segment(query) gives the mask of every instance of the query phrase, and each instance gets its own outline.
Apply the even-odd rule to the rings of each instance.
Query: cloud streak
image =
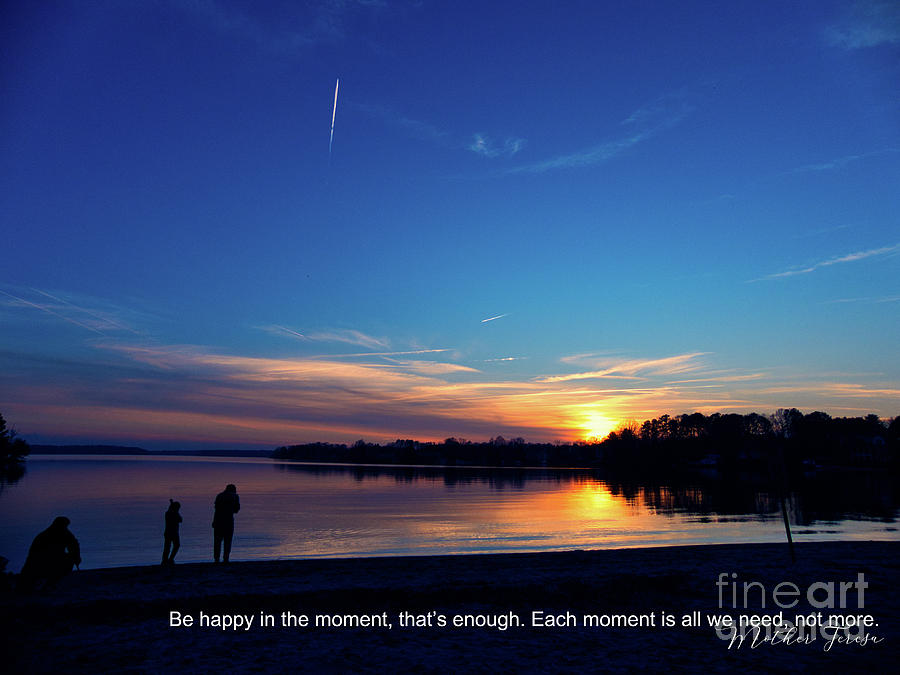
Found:
[[[323,341],[338,342],[365,347],[372,349],[388,349],[390,345],[387,339],[370,336],[360,331],[351,329],[335,330],[311,333],[307,335],[308,339]]]
[[[603,365],[600,369],[562,375],[549,376],[537,379],[538,381],[549,383],[577,380],[610,378],[623,379],[639,379],[639,375],[647,376],[652,375],[670,375],[694,371],[699,369],[704,365],[697,359],[709,353],[705,352],[697,352],[656,359],[640,359],[596,362]],[[589,356],[566,357],[568,363],[590,360]]]
[[[900,250],[900,243],[895,245],[862,251],[852,253],[817,262],[808,266],[795,268],[781,272],[772,274],[756,279],[750,280],[750,282],[772,280],[813,273],[818,270],[823,268],[845,263],[858,261],[873,257],[887,256],[896,253]]]
[[[0,400],[4,413],[14,417],[23,433],[70,440],[149,443],[170,447],[193,443],[209,446],[274,445],[311,441],[391,440],[398,437],[427,440],[458,436],[485,438],[499,434],[524,437],[534,441],[572,440],[594,434],[596,417],[618,421],[697,411],[763,412],[793,406],[854,413],[862,408],[889,416],[900,403],[900,392],[894,383],[831,375],[827,379],[710,369],[708,352],[692,352],[657,358],[624,358],[603,354],[578,354],[561,358],[562,363],[584,369],[575,373],[552,374],[539,378],[498,376],[450,359],[447,349],[425,349],[350,355],[277,358],[224,353],[195,345],[123,344],[109,340],[92,343],[101,355],[100,360],[69,361],[47,360],[46,369],[20,365],[40,357],[0,351],[0,392],[16,392],[15,399]]]
[[[103,335],[102,331],[79,321],[71,317],[62,314],[52,309],[45,305],[30,301],[2,290],[0,292],[1,293],[16,302],[13,304],[7,304],[7,306],[18,307],[29,307],[46,313],[57,318],[98,334]]]
[[[825,31],[825,38],[830,45],[850,50],[877,47],[883,45],[900,43],[900,6],[893,0],[860,0],[853,5],[842,20],[828,27]]]
[[[388,107],[368,104],[354,104],[353,107],[367,114],[382,120],[386,124],[400,128],[410,137],[430,143],[436,146],[459,150],[464,149],[476,154],[490,159],[514,156],[526,147],[527,142],[524,138],[509,136],[500,144],[483,132],[473,133],[470,139],[464,140],[445,130],[440,129],[432,124],[400,114]]]
[[[306,341],[314,341],[337,342],[360,346],[372,349],[387,349],[391,346],[386,338],[378,338],[353,329],[335,329],[304,333],[279,324],[271,324],[257,327],[258,329],[275,335],[284,336]]]
[[[865,297],[855,298],[842,298],[829,301],[823,304],[865,303],[863,304],[878,304],[900,302],[900,295],[895,295],[893,296]]]
[[[444,353],[452,351],[450,348],[440,348],[438,349],[422,349],[402,351],[374,352],[366,352],[346,354],[337,354],[329,355],[329,358],[341,358],[358,357],[381,356],[412,355],[418,355]]]
[[[623,125],[634,127],[635,131],[622,137],[608,140],[579,151],[544,160],[509,168],[502,173],[510,175],[519,174],[540,174],[552,171],[587,167],[604,163],[611,160],[681,122],[691,110],[679,97],[662,97],[656,104],[638,109],[622,122]]]
[[[268,3],[267,12],[254,14],[233,3],[225,3],[218,0],[193,0],[189,2],[171,2],[175,9],[192,15],[215,31],[253,43],[260,49],[277,54],[299,56],[317,45],[338,43],[346,38],[348,24],[357,12],[376,11],[385,7],[385,3],[369,0],[322,0],[318,2],[298,3]]]
[[[149,316],[91,297],[59,292],[52,293],[38,288],[6,286],[9,290],[0,289],[0,307],[5,307],[14,312],[9,315],[23,320],[34,316],[33,310],[37,310],[53,318],[99,335],[120,335],[124,333],[143,334],[130,325],[136,321],[147,320]]]
[[[497,378],[468,365],[445,360],[443,353],[432,353],[435,359],[374,356],[357,361],[326,357],[270,358],[217,352],[197,345],[134,345],[106,342],[95,345],[104,357],[102,364],[54,362],[49,380],[35,381],[35,368],[22,368],[23,355],[0,352],[0,391],[16,391],[15,400],[0,400],[5,413],[15,418],[23,434],[110,441],[182,445],[186,442],[218,446],[253,445],[269,446],[318,440],[347,442],[362,437],[377,441],[409,436],[426,440],[457,436],[487,438],[498,434],[520,436],[533,440],[576,439],[592,434],[597,415],[610,420],[644,419],[664,413],[771,410],[785,405],[850,412],[867,405],[871,411],[889,414],[900,402],[897,384],[847,379],[809,380],[802,377],[709,370],[702,351],[657,358],[611,360],[609,356],[577,355],[566,363],[599,366],[596,371],[531,379]],[[681,373],[692,373],[688,378],[671,379]]]
[[[527,140],[520,138],[507,138],[499,147],[489,136],[479,133],[474,134],[471,142],[468,146],[469,150],[477,154],[490,158],[501,157],[510,157],[515,155],[524,148]]]
[[[644,131],[626,137],[605,142],[584,150],[533,163],[507,169],[504,173],[512,175],[525,173],[538,174],[561,169],[569,169],[590,166],[606,162],[621,154],[630,148],[648,139],[654,134],[650,131]]]
[[[368,115],[379,119],[386,124],[400,128],[410,136],[418,140],[426,141],[439,146],[450,147],[454,145],[451,134],[429,123],[402,115],[390,108],[384,106],[359,103],[354,103],[351,107]]]
[[[796,168],[789,172],[792,174],[812,172],[822,172],[836,170],[842,168],[847,165],[858,161],[881,155],[899,153],[900,149],[896,148],[885,148],[883,149],[857,154],[843,156],[823,162],[804,165]]]

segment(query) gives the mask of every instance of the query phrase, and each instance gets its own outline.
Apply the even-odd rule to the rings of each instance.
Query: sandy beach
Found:
[[[307,560],[115,568],[74,572],[52,593],[3,596],[2,612],[13,672],[206,672],[214,670],[242,672],[323,671],[364,672],[625,672],[634,669],[723,672],[774,672],[886,670],[897,658],[900,542],[799,543],[796,563],[791,563],[786,545],[756,544],[489,555]],[[872,626],[849,631],[849,635],[869,634],[864,644],[826,643],[833,630],[806,643],[775,640],[752,645],[752,632],[741,645],[718,638],[708,616],[774,613],[772,590],[781,582],[796,584],[802,598],[794,608],[783,610],[785,620],[812,611],[872,616]],[[736,582],[759,581],[767,594],[766,610],[761,610],[761,585],[753,586],[746,610],[738,587],[739,608],[732,607],[730,586],[716,587],[721,573],[737,573]],[[826,582],[812,594],[815,601],[839,600],[840,582],[847,582],[846,609],[822,610],[809,605],[806,592],[814,582]],[[859,574],[865,575],[864,609],[856,609]],[[684,617],[701,617],[701,626],[681,626]],[[675,627],[663,626],[663,611],[675,617]],[[275,626],[260,626],[268,614]]]

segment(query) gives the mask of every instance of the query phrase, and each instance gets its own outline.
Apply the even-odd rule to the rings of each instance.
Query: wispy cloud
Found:
[[[101,313],[101,310],[90,308],[82,305],[78,305],[73,302],[36,288],[32,288],[31,290],[55,302],[61,303],[67,310],[83,314],[98,322],[100,326],[105,326],[114,329],[130,332],[136,335],[140,333],[113,316],[108,313]]]
[[[853,227],[848,224],[844,224],[800,233],[794,236],[793,239],[799,239],[818,236],[828,234]]]
[[[417,355],[444,353],[453,351],[448,348],[440,348],[438,349],[422,349],[402,351],[374,352],[368,352],[345,354],[337,354],[329,355],[328,358],[340,358],[359,357],[382,356]]]
[[[519,138],[507,138],[501,145],[497,145],[489,136],[479,133],[475,133],[468,147],[469,150],[477,154],[490,158],[505,156],[509,157],[515,155],[524,147],[526,143],[525,139]]]
[[[339,342],[366,347],[372,349],[378,348],[387,349],[390,345],[387,339],[374,337],[357,330],[349,329],[310,333],[307,337],[312,340],[317,340]]]
[[[388,359],[389,362],[396,365],[396,367],[406,371],[423,375],[434,376],[447,375],[457,373],[479,373],[477,369],[460,364],[454,363],[419,360],[410,360]]]
[[[406,134],[415,139],[425,141],[437,146],[460,150],[465,149],[487,158],[512,157],[525,147],[527,142],[524,138],[509,136],[500,144],[484,133],[473,133],[468,141],[430,123],[403,115],[388,107],[384,106],[356,103],[353,107],[390,125],[402,129]]]
[[[438,145],[448,147],[454,145],[451,133],[438,128],[430,123],[403,115],[389,107],[378,105],[359,103],[351,103],[352,107],[370,116],[375,117],[388,125],[399,127],[405,131],[411,137]]]
[[[644,419],[666,412],[765,411],[787,406],[852,412],[866,405],[869,411],[891,414],[900,402],[897,384],[862,378],[809,377],[719,371],[706,368],[700,352],[660,358],[622,359],[604,365],[624,378],[588,383],[587,378],[549,377],[538,379],[498,378],[435,354],[436,359],[374,356],[357,361],[326,357],[266,358],[224,353],[193,345],[133,345],[108,341],[95,346],[103,352],[102,367],[85,362],[72,365],[53,361],[52,379],[36,382],[33,368],[23,369],[21,355],[0,352],[0,390],[16,391],[16,400],[1,401],[25,433],[121,441],[275,445],[318,440],[388,439],[402,437],[433,439],[454,435],[481,438],[497,435],[521,435],[531,440],[575,439],[592,433],[596,416],[611,420]],[[578,355],[583,363],[596,365],[602,357]],[[673,381],[671,375],[689,372],[693,375]]]
[[[753,380],[758,380],[765,377],[765,373],[751,373],[749,374],[741,374],[721,375],[708,377],[674,380],[667,382],[670,384],[679,384],[708,383],[718,383],[725,384],[739,382],[745,382]]]
[[[621,121],[620,125],[653,126],[674,116],[686,114],[691,110],[685,101],[686,92],[682,90],[669,94],[664,94],[651,103],[635,110],[627,117]]]
[[[299,339],[309,339],[305,334],[278,324],[271,324],[269,325],[259,326],[258,329],[275,335],[286,336]]]
[[[279,324],[270,324],[257,327],[258,329],[269,333],[307,341],[316,341],[337,342],[361,346],[371,349],[390,349],[390,344],[386,338],[380,338],[368,335],[360,331],[352,329],[341,329],[323,330],[304,333]]]
[[[8,287],[9,291],[0,289],[0,307],[31,312],[37,310],[62,321],[100,335],[115,334],[126,332],[139,335],[139,331],[135,330],[123,316],[128,315],[133,317],[136,313],[130,312],[106,302],[93,298],[83,297],[57,292],[51,293],[42,289]]]
[[[795,276],[808,274],[822,268],[844,263],[853,262],[873,257],[886,256],[896,253],[900,250],[900,243],[894,245],[875,249],[871,249],[852,253],[817,262],[807,266],[794,268],[782,272],[771,274],[760,278],[749,280],[751,282],[780,279]]]
[[[543,173],[559,169],[567,169],[595,165],[609,160],[621,154],[628,149],[651,137],[653,132],[643,131],[627,137],[608,141],[584,150],[546,160],[507,169],[504,173],[509,174],[536,173]]]
[[[560,362],[570,364],[597,363],[599,359],[610,359],[621,353],[616,351],[600,351],[598,352],[589,352],[566,355],[559,358]]]
[[[900,302],[900,295],[895,295],[893,296],[859,297],[857,298],[843,298],[831,300],[822,304],[856,303],[871,304],[876,304]]]
[[[791,174],[811,172],[819,172],[837,170],[849,164],[872,157],[887,154],[892,154],[900,152],[900,148],[894,148],[892,147],[858,154],[846,155],[823,162],[807,164],[796,168],[790,171]]]
[[[8,300],[5,304],[10,307],[29,307],[46,313],[57,318],[98,334],[103,335],[102,331],[51,309],[47,306],[34,302],[25,299],[2,290],[0,290],[1,293],[13,301],[11,304]]]
[[[139,378],[129,369],[127,377],[111,376],[102,388],[56,377],[48,390],[32,386],[19,389],[23,396],[16,413],[23,423],[40,409],[44,434],[72,425],[94,425],[93,436],[131,438],[189,438],[214,442],[265,442],[276,444],[364,435],[370,437],[423,436],[429,439],[461,434],[485,438],[499,433],[521,435],[534,439],[575,438],[584,433],[589,415],[601,413],[611,419],[636,416],[645,410],[657,410],[663,401],[694,410],[701,404],[713,408],[735,403],[731,395],[703,394],[697,386],[676,387],[594,388],[578,384],[484,379],[486,375],[465,364],[417,359],[391,359],[356,363],[324,358],[262,358],[219,353],[197,346],[157,346],[105,343],[100,348],[152,369]],[[663,364],[671,359],[648,360]]]
[[[859,0],[851,6],[848,12],[838,21],[825,30],[825,38],[831,45],[850,50],[875,47],[886,44],[900,44],[900,5],[894,0]]]
[[[509,168],[502,173],[506,174],[520,174],[527,173],[538,174],[556,170],[586,167],[604,163],[622,154],[633,147],[654,137],[659,133],[680,123],[692,109],[679,97],[663,97],[652,105],[638,109],[621,123],[636,129],[626,136],[604,141],[582,150],[544,160]]]
[[[286,2],[270,2],[265,4],[265,11],[252,12],[253,4],[246,5],[213,0],[190,0],[186,2],[171,2],[175,9],[190,14],[216,31],[253,43],[262,50],[282,54],[295,55],[304,53],[311,47],[321,44],[335,43],[347,38],[348,25],[358,13],[376,11],[386,7],[386,3],[375,0],[322,0],[304,3]]]
[[[812,393],[820,397],[825,396],[850,399],[874,399],[882,397],[896,401],[900,400],[900,390],[894,386],[881,386],[856,382],[832,382],[808,381],[760,388],[758,393],[768,395],[782,395],[787,394],[794,395]]]
[[[588,355],[580,357],[581,361],[593,361],[593,365],[603,367],[593,370],[561,375],[556,375],[539,378],[538,381],[550,383],[576,380],[609,378],[620,379],[639,379],[638,376],[655,375],[669,375],[699,370],[703,365],[698,359],[709,352],[697,352],[656,359],[604,360],[597,361]],[[577,362],[571,357],[563,357],[568,358],[567,363]]]

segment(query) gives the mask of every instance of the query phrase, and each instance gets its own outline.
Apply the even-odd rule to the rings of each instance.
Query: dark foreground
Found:
[[[556,553],[286,561],[121,568],[75,572],[53,592],[24,597],[7,594],[0,601],[2,629],[8,645],[3,656],[12,672],[584,672],[674,671],[679,672],[805,672],[892,671],[900,654],[900,542],[840,542],[798,544],[798,562],[792,565],[785,545],[731,545]],[[706,615],[774,613],[771,591],[781,582],[791,582],[802,591],[798,606],[784,610],[784,619],[811,612],[872,615],[877,626],[850,630],[850,636],[871,635],[866,645],[834,643],[825,651],[832,629],[808,644],[762,643],[752,648],[753,631],[740,648],[716,637]],[[392,627],[281,627],[282,612],[308,616],[313,624],[317,615],[363,617],[360,622],[376,624],[385,619]],[[760,581],[767,591],[766,610],[761,610],[759,586],[754,587],[748,609],[743,609],[742,586],[738,586],[738,610],[732,609],[731,586],[723,589],[724,610],[719,610],[719,573],[738,573],[737,582]],[[846,609],[816,609],[805,599],[811,583],[826,582],[814,592],[814,600],[827,603],[831,587],[839,604],[840,582],[857,582],[859,573],[865,574],[864,608],[857,609],[858,588],[846,586]],[[651,615],[657,627],[600,627],[584,625],[586,615]],[[251,630],[198,626],[200,615],[247,615],[254,618]],[[440,614],[451,624],[455,615],[479,616],[494,627],[438,627]],[[400,612],[429,616],[433,627],[400,627]],[[553,615],[578,625],[534,627],[533,611],[543,612],[545,625]],[[195,618],[193,626],[169,627],[171,611]],[[701,627],[681,627],[682,616],[700,610]],[[660,627],[662,611],[676,616],[676,627]],[[274,616],[275,627],[260,627],[260,612]],[[499,628],[513,613],[523,625]]]

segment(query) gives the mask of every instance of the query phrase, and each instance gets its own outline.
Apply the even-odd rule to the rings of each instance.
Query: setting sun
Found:
[[[614,430],[617,423],[600,414],[595,412],[590,412],[586,417],[582,426],[585,439],[594,439],[601,440],[608,436],[610,432]]]

